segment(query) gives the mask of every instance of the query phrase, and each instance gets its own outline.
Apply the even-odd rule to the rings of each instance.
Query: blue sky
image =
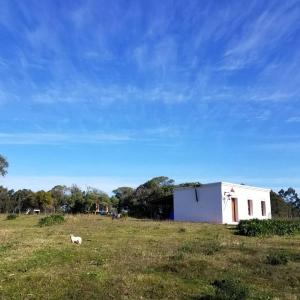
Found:
[[[0,0],[0,153],[6,156],[10,163],[9,174],[0,183],[12,188],[47,189],[58,183],[97,187],[109,192],[118,186],[129,185],[135,186],[154,176],[166,175],[180,182],[192,180],[202,182],[219,181],[234,181],[277,189],[292,186],[300,190],[300,98],[300,1],[157,1],[26,1]]]

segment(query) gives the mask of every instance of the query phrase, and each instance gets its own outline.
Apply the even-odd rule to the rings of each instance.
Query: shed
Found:
[[[251,219],[255,218],[260,219],[271,219],[270,189],[268,189],[240,184],[224,182],[217,182],[215,183],[204,184],[199,187],[183,187],[175,188],[173,193],[174,217],[174,221],[186,221],[231,224],[236,224],[241,220]]]

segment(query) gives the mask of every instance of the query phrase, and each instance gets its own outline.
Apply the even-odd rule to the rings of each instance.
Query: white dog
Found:
[[[70,238],[72,243],[79,244],[83,243],[82,242],[82,238],[81,237],[77,237],[71,234],[70,233]]]

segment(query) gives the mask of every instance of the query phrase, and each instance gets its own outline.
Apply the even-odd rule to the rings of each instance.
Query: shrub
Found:
[[[126,218],[124,219],[128,218],[128,212],[126,211],[122,211],[121,214],[120,218],[121,217],[122,218]]]
[[[236,229],[238,234],[248,236],[274,235],[290,235],[300,233],[300,220],[271,220],[273,219],[265,220],[253,219],[251,220],[243,220],[239,222]]]
[[[212,284],[215,289],[215,296],[211,298],[213,299],[220,300],[244,300],[248,298],[249,292],[247,288],[240,284],[240,282],[236,280],[231,279],[227,279],[225,280],[215,280]]]
[[[209,242],[203,250],[203,253],[206,255],[212,255],[221,250],[221,245],[219,241],[215,241],[213,240]]]
[[[66,220],[65,219],[63,215],[58,215],[59,214],[55,215],[51,215],[40,219],[39,221],[39,225],[42,226],[49,226],[62,223]]]
[[[288,263],[289,258],[287,254],[282,252],[273,252],[275,253],[270,253],[266,258],[266,263],[272,265],[284,265]]]
[[[9,220],[13,220],[17,218],[19,216],[16,214],[11,214],[7,215],[6,219]]]

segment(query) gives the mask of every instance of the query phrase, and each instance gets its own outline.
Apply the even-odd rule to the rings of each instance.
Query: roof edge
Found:
[[[230,186],[234,186],[248,189],[257,190],[266,191],[270,192],[271,190],[271,189],[260,187],[253,186],[241,184],[227,182],[223,182],[221,181],[219,182],[215,182],[211,183],[201,184],[201,186],[197,187],[178,187],[174,188],[174,190],[178,190],[193,189],[197,188],[200,189],[203,187],[208,186],[221,185]]]

